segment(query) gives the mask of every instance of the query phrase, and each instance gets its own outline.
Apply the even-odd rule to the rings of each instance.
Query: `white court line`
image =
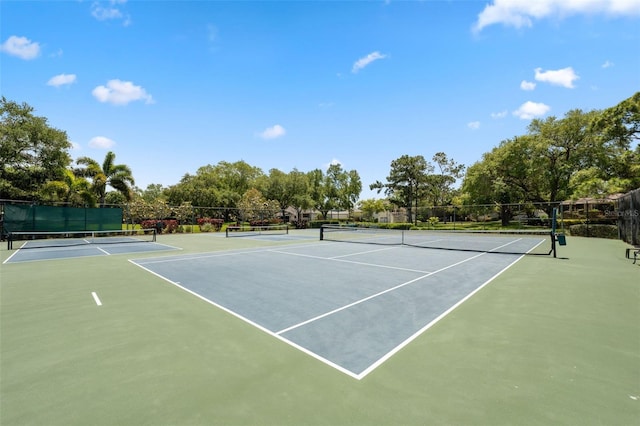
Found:
[[[211,300],[183,286],[179,282],[175,282],[166,277],[147,268],[140,263],[130,259],[129,262],[173,285],[222,310],[234,316],[268,334],[282,341],[316,359],[357,380],[361,380],[363,378],[389,358],[464,302],[522,258],[524,254],[520,256],[506,267],[458,302],[438,317],[390,351],[362,372],[357,374],[280,335],[283,333],[339,311],[407,285],[429,276],[464,263],[521,240],[520,238],[471,257],[422,276],[384,291],[311,319],[278,332],[273,332],[242,315]],[[263,251],[275,251],[269,248],[262,250],[245,251],[231,254],[257,253]],[[223,255],[217,254],[212,256],[186,257],[189,259],[173,259],[176,260],[183,260],[198,259]],[[338,259],[320,258],[319,259],[338,261],[345,261]],[[162,261],[158,260],[150,263],[158,263]],[[536,246],[540,244],[545,240],[541,240]],[[290,255],[293,253],[281,252]],[[381,266],[372,264],[369,266]],[[290,248],[295,246],[286,246]]]
[[[392,247],[387,247],[379,249],[370,250],[348,254],[336,256],[334,256],[328,259],[336,259],[364,254],[372,253],[376,252],[389,250],[396,249],[400,248],[402,246],[394,246]]]
[[[413,283],[420,280],[469,261],[486,254],[487,253],[482,253],[455,263],[432,272],[427,273],[419,277],[369,296],[320,315],[282,330],[275,333],[279,335],[300,327],[307,324],[341,311],[365,302]]]
[[[374,267],[388,269],[398,270],[410,272],[425,273],[429,273],[429,271],[412,269],[378,264],[362,262],[346,260],[334,257],[330,257],[330,258],[318,256],[294,253],[277,250],[269,250],[269,252],[301,257],[304,257],[329,261],[346,263]]]
[[[97,250],[98,250],[108,256],[112,255],[111,254],[100,247],[98,246],[96,246]]]
[[[4,264],[8,262],[9,262],[10,259],[17,254],[20,250],[21,249],[18,249],[14,251],[15,252],[11,254],[3,263]]]
[[[508,265],[477,288],[464,297],[448,309],[434,319],[386,354],[380,358],[359,374],[357,378],[359,380],[374,370],[391,357],[441,320],[463,303],[466,301],[491,282],[500,275],[524,257],[525,255],[523,254]]]
[[[277,334],[244,316],[209,299],[183,286],[178,282],[173,281],[166,277],[149,269],[133,260],[129,259],[129,262],[171,284],[214,306],[255,327],[265,333],[272,336],[281,341],[332,367],[351,377],[358,379],[357,375],[341,366],[332,362],[309,350]]]
[[[102,306],[102,303],[98,296],[96,292],[92,292],[91,294],[92,294],[94,300],[97,305],[98,306]]]

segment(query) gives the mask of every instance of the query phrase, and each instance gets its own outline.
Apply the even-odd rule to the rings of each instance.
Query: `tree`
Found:
[[[289,190],[292,194],[291,201],[291,205],[297,212],[298,221],[301,221],[302,211],[311,208],[313,201],[310,192],[310,186],[308,176],[309,175],[294,168],[289,174],[288,179]]]
[[[65,170],[72,162],[67,150],[72,147],[65,132],[49,126],[46,118],[35,116],[32,107],[25,103],[20,104],[8,100],[3,96],[0,100],[0,198],[7,199],[38,200],[41,194],[41,189],[49,182],[65,180]]]
[[[251,166],[243,161],[232,163],[222,161],[215,165],[200,166],[195,175],[185,174],[179,183],[168,188],[165,192],[168,202],[173,205],[178,205],[184,202],[191,202],[192,206],[203,207],[223,207],[225,219],[229,220],[244,193],[257,185],[257,181],[264,175],[261,169]]]
[[[439,173],[433,173],[427,177],[427,190],[431,197],[432,205],[437,206],[442,206],[450,204],[453,193],[453,186],[459,178],[463,176],[465,166],[457,163],[453,159],[449,159],[444,152],[439,152],[434,155],[432,159],[436,166]]]
[[[591,124],[591,130],[600,133],[605,140],[611,141],[624,147],[628,148],[633,141],[640,139],[640,92],[636,92],[634,95],[613,107],[604,110],[599,116],[595,117]]]
[[[165,189],[162,184],[150,184],[143,190],[137,187],[133,187],[133,191],[141,197],[147,202],[152,202],[158,199],[165,199]]]
[[[607,193],[624,192],[640,187],[640,146],[637,142],[640,138],[640,92],[636,92],[634,95],[613,107],[606,109],[594,117],[589,128],[598,139],[599,143],[603,146],[601,161],[596,166],[600,173],[592,178],[605,181],[597,185],[608,187]],[[606,181],[612,177],[616,181],[609,184]],[[635,141],[635,149],[632,148]]]
[[[110,151],[106,155],[101,167],[95,160],[88,157],[81,157],[76,160],[77,165],[82,165],[85,167],[76,169],[76,174],[83,177],[91,179],[92,183],[92,187],[99,200],[100,205],[104,205],[106,196],[107,186],[110,186],[123,195],[127,201],[131,200],[132,194],[131,185],[135,184],[131,170],[128,166],[121,164],[115,164],[115,154]]]
[[[346,171],[342,168],[341,164],[337,163],[329,166],[325,175],[323,183],[328,200],[328,207],[347,210],[350,214],[357,201],[362,188],[361,180],[356,170]]]
[[[58,202],[63,202],[75,207],[96,207],[96,198],[91,188],[91,183],[84,178],[76,176],[71,169],[65,169],[62,179],[45,183],[41,190],[41,196],[43,201]]]
[[[166,196],[167,202],[172,205],[179,205],[185,202],[190,202],[192,205],[202,207],[212,207],[223,206],[220,191],[217,187],[217,180],[213,166],[208,166],[200,167],[195,175],[185,174],[177,184],[171,186],[164,191]]]
[[[385,210],[386,204],[384,200],[380,199],[366,199],[359,202],[359,208],[362,210],[364,219],[368,221],[373,221],[374,215]]]
[[[251,222],[255,222],[259,221],[262,226],[270,219],[274,218],[274,213],[277,212],[279,205],[277,201],[269,200],[258,190],[253,187],[244,193],[238,204],[239,213],[242,220]]]
[[[277,169],[270,169],[268,177],[265,177],[264,192],[265,197],[269,199],[277,202],[281,211],[282,217],[285,217],[285,210],[291,205],[295,194],[292,190],[289,175]]]
[[[523,136],[504,141],[490,152],[483,155],[482,160],[468,168],[462,186],[462,191],[468,204],[496,204],[499,210],[503,225],[507,225],[511,218],[511,210],[509,204],[525,202],[538,202],[544,200],[541,192],[545,186],[541,147],[532,136]]]
[[[307,173],[310,190],[310,194],[312,201],[312,208],[321,212],[323,218],[326,219],[329,211],[333,209],[333,200],[327,192],[328,189],[325,183],[325,175],[321,169],[315,169]]]
[[[572,110],[567,113],[564,119],[559,120],[555,117],[549,117],[545,120],[534,119],[529,126],[529,133],[539,146],[544,164],[543,168],[545,177],[547,199],[552,202],[566,199],[570,197],[569,182],[573,173],[577,171],[591,166],[599,155],[600,148],[589,127],[591,122],[597,112],[584,113],[580,110]]]
[[[426,161],[424,157],[420,155],[411,157],[412,156],[404,155],[399,158],[391,162],[391,170],[386,183],[378,181],[370,185],[370,189],[377,189],[378,193],[383,189],[391,202],[407,209],[407,221],[413,223],[413,210],[415,206],[416,211],[419,202],[426,192],[425,188],[427,181],[427,175],[434,170],[433,166]]]

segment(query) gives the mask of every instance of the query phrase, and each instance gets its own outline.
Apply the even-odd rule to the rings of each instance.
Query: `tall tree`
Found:
[[[443,206],[449,204],[453,195],[453,187],[459,178],[463,176],[465,166],[457,163],[443,152],[439,152],[434,155],[432,159],[436,166],[433,173],[427,177],[428,184],[427,187],[433,206]]]
[[[289,190],[292,194],[291,205],[297,212],[298,221],[302,221],[302,211],[311,208],[313,204],[313,200],[311,196],[309,179],[307,174],[294,168],[289,174],[288,177]]]
[[[329,165],[324,181],[325,191],[330,201],[329,205],[334,208],[347,210],[350,214],[357,201],[362,189],[361,181],[357,171],[353,170],[349,171],[344,170],[341,164],[338,163]]]
[[[271,169],[268,176],[264,179],[265,181],[263,193],[267,199],[276,201],[279,205],[281,212],[283,218],[285,215],[285,210],[291,205],[295,194],[291,191],[289,175],[277,169]]]
[[[596,112],[585,113],[580,110],[572,110],[567,113],[564,119],[559,120],[555,117],[549,117],[545,120],[534,119],[529,126],[529,134],[534,137],[536,142],[539,146],[544,160],[544,168],[546,187],[549,202],[561,201],[570,197],[569,183],[572,175],[575,171],[586,168],[593,164],[598,152],[597,142],[589,128],[591,122]]]
[[[614,142],[629,149],[631,143],[640,139],[640,92],[636,92],[635,94],[612,107],[605,109],[599,116],[595,117],[591,124],[592,130],[600,133],[605,140]]]
[[[310,191],[310,195],[313,203],[312,207],[321,213],[323,218],[326,219],[328,212],[334,208],[333,204],[333,199],[327,191],[328,189],[325,183],[325,173],[320,169],[315,169],[307,173]]]
[[[412,156],[404,155],[399,158],[391,162],[391,168],[390,173],[385,183],[378,181],[370,185],[370,189],[377,189],[378,193],[383,190],[391,202],[407,209],[407,218],[408,222],[413,223],[413,210],[417,208],[419,202],[426,192],[427,175],[435,169],[422,155]]]
[[[134,180],[131,170],[127,165],[121,164],[115,164],[115,154],[110,151],[106,155],[102,165],[88,157],[80,157],[75,162],[83,167],[76,169],[76,173],[80,176],[91,179],[92,183],[92,187],[98,197],[100,205],[104,205],[107,191],[107,186],[110,186],[123,195],[127,201],[132,199],[132,187]]]
[[[71,163],[71,159],[67,151],[71,148],[71,144],[68,140],[66,132],[54,128],[49,125],[46,118],[35,116],[32,107],[25,103],[20,104],[8,100],[3,96],[0,100],[0,198],[7,199],[38,200],[40,196],[42,187],[49,181],[60,181],[64,179],[65,170]]]
[[[504,141],[497,147],[482,156],[482,160],[469,167],[463,180],[462,189],[468,204],[497,204],[503,224],[507,225],[511,217],[511,210],[509,204],[533,201],[544,201],[541,193],[544,189],[544,175],[540,159],[543,154],[535,140],[532,136],[523,136]]]

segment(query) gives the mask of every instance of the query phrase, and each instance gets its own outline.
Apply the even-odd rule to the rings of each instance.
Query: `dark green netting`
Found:
[[[5,232],[46,231],[81,231],[90,230],[94,231],[109,230],[122,230],[122,208],[84,208],[30,205],[17,205],[5,204],[4,209],[4,222],[3,227]]]
[[[626,194],[618,199],[618,207],[617,211],[618,215],[618,225],[621,239],[628,243],[636,246],[640,245],[640,188]]]

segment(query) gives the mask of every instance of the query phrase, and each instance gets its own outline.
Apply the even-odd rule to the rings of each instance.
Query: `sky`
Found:
[[[532,118],[562,117],[571,109],[591,110],[612,107],[640,90],[640,0],[259,1],[89,1],[4,1],[0,2],[0,94],[9,100],[28,104],[53,127],[65,131],[73,145],[71,157],[88,156],[101,163],[108,151],[116,153],[116,163],[129,165],[139,189],[151,184],[174,185],[186,174],[195,174],[200,166],[242,160],[268,174],[270,169],[309,171],[339,162],[345,170],[357,170],[363,185],[362,199],[384,196],[368,189],[371,182],[387,180],[391,162],[403,155],[421,155],[430,161],[438,151],[469,167],[502,141],[525,134]]]

